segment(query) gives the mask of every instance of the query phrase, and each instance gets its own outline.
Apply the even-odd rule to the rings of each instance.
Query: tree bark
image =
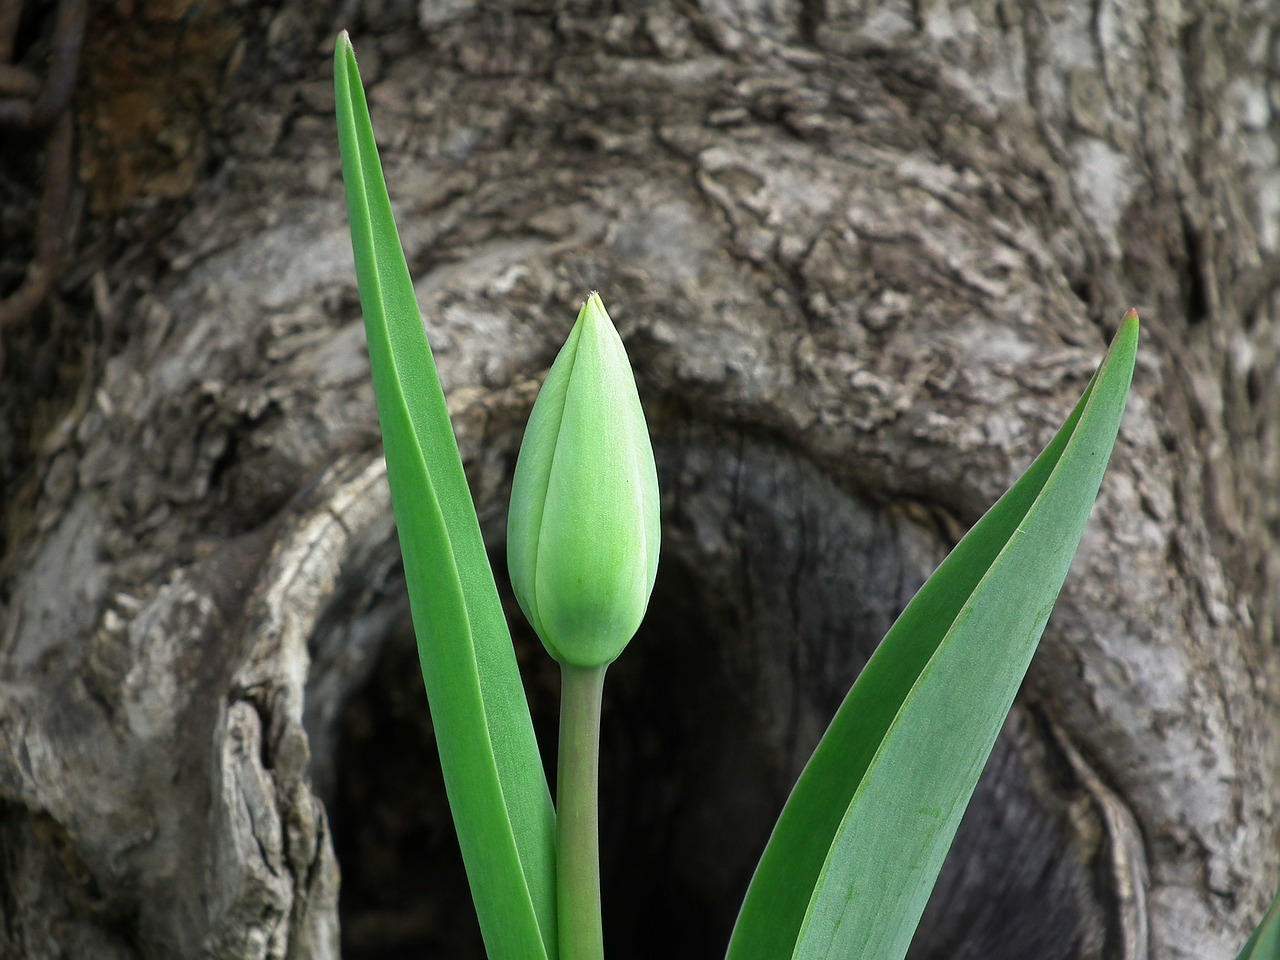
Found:
[[[1076,565],[913,945],[912,960],[1038,956],[1066,960],[1230,960],[1280,878],[1280,653],[1275,642],[1280,573],[1280,10],[1272,2],[719,0],[645,5],[437,0],[329,4],[150,0],[92,9],[75,103],[80,211],[74,249],[50,303],[5,336],[0,401],[6,520],[0,598],[0,957],[363,958],[482,955],[434,762],[385,483],[336,157],[329,59],[335,30],[350,27],[367,86],[388,180],[482,521],[500,572],[506,497],[520,433],[539,382],[587,292],[599,288],[628,345],[654,434],[664,498],[664,557],[647,624],[609,676],[601,773],[606,941],[612,956],[717,956],[774,817],[822,729],[875,643],[933,566],[1030,461],[1071,408],[1127,306],[1144,315],[1139,367],[1120,439]],[[512,626],[540,734],[555,730],[555,671],[515,613]],[[34,217],[33,144],[3,155],[6,226]],[[43,57],[51,13],[29,10],[16,57]],[[0,253],[6,283],[21,252],[16,240]]]

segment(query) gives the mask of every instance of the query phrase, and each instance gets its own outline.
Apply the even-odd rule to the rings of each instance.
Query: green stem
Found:
[[[557,800],[557,881],[560,960],[604,960],[600,896],[597,786],[601,699],[606,667],[577,667],[562,663],[562,681]]]

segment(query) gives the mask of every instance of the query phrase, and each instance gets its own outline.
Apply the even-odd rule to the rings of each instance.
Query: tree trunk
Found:
[[[1082,389],[1127,306],[1140,308],[1145,330],[1130,408],[1082,550],[916,939],[912,959],[1230,960],[1280,878],[1280,551],[1280,8],[1271,2],[710,0],[660,4],[372,0],[366,3],[144,1],[92,7],[75,98],[78,229],[53,298],[6,329],[0,400],[6,539],[0,583],[0,957],[375,959],[482,955],[432,750],[391,519],[350,255],[333,123],[330,58],[335,30],[352,29],[392,194],[483,524],[500,572],[506,496],[524,416],[582,297],[598,287],[628,344],[654,435],[664,496],[664,556],[647,624],[609,676],[602,757],[606,935],[612,957],[716,957],[787,789],[870,650],[928,572],[1045,443]],[[1,280],[13,288],[35,218],[40,140],[5,143]],[[540,735],[554,731],[557,674],[525,627],[513,626]],[[25,10],[14,58],[37,69],[51,46],[52,11]]]

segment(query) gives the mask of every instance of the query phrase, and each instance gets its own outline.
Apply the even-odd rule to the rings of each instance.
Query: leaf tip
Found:
[[[1139,338],[1140,326],[1139,316],[1136,308],[1130,308],[1124,315],[1120,326],[1112,340],[1111,352],[1119,351],[1123,352],[1136,350]]]

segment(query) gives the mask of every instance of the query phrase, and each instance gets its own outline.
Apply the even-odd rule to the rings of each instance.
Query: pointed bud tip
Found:
[[[604,320],[612,326],[612,321],[598,292],[592,291],[580,310],[578,317],[579,321],[589,320],[596,321]]]

